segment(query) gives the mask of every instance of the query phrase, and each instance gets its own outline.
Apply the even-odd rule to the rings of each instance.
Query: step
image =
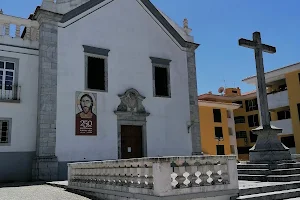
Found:
[[[271,175],[267,176],[267,181],[272,182],[283,182],[296,181],[300,181],[300,174],[293,174],[291,175]]]
[[[238,169],[238,174],[254,175],[265,175],[266,172],[270,170],[267,169]]]
[[[269,165],[267,164],[237,164],[237,169],[269,169]]]
[[[268,168],[277,169],[283,169],[296,168],[300,168],[300,163],[298,162],[296,163],[285,163],[273,165],[263,164],[237,164],[237,169],[270,169]]]
[[[241,199],[250,200],[257,200],[255,199],[264,200],[280,200],[290,198],[300,197],[300,188],[295,189],[286,190],[271,192],[263,193],[248,195],[240,196],[235,199],[239,200],[243,200]]]
[[[289,175],[296,174],[300,174],[300,168],[289,168],[287,169],[276,169],[271,171],[271,174],[274,175]]]
[[[263,193],[279,191],[294,189],[300,188],[300,181],[296,182],[282,183],[277,183],[273,185],[266,185],[258,187],[252,187],[248,188],[240,189],[239,193],[241,196],[254,194]]]
[[[242,174],[238,174],[238,180],[242,180],[253,181],[266,181],[267,179],[268,178],[264,175],[256,175]]]

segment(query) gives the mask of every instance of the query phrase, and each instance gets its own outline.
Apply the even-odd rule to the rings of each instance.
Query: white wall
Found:
[[[228,118],[228,127],[232,129],[232,131],[233,135],[230,135],[230,145],[234,145],[235,147],[235,152],[236,156],[238,154],[237,149],[236,133],[235,129],[234,114],[233,110],[229,110],[231,114],[231,118]]]
[[[274,109],[283,107],[288,106],[289,106],[289,104],[288,91],[286,90],[287,91],[283,91],[272,94],[268,94],[267,96],[268,100],[268,103],[269,109]]]
[[[0,145],[0,152],[24,152],[35,151],[36,143],[37,108],[38,80],[38,51],[29,49],[0,45],[0,56],[19,59],[19,64],[18,83],[21,87],[21,103],[14,103],[0,102],[0,118],[12,118],[11,142],[11,146],[6,146]]]
[[[115,1],[76,22],[65,28],[59,28],[58,67],[58,91],[57,114],[57,142],[56,151],[59,161],[67,161],[105,159],[117,159],[117,121],[116,116],[113,112],[120,102],[118,95],[130,88],[136,88],[146,99],[142,102],[150,115],[147,119],[147,138],[148,156],[191,155],[192,150],[191,143],[191,135],[187,133],[187,123],[189,119],[188,82],[186,58],[186,53],[180,49],[135,0],[129,1]],[[82,45],[86,45],[110,49],[108,60],[108,93],[97,93],[98,137],[88,136],[75,136],[75,91],[84,91],[84,55]],[[170,68],[171,86],[171,92],[172,98],[153,98],[152,67],[150,56],[163,58],[172,60]]]
[[[292,120],[290,119],[283,119],[285,120],[281,120],[271,121],[271,125],[276,126],[274,127],[282,128],[283,130],[281,134],[279,135],[284,135],[293,134]]]

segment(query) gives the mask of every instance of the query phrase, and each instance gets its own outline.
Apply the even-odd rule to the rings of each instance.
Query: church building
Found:
[[[186,19],[181,28],[148,0],[44,0],[27,19],[6,15],[5,10],[0,13],[0,169],[0,181],[55,180],[65,180],[67,176],[67,163],[77,162],[165,156],[186,156],[195,155],[201,152],[195,56],[195,51],[199,45],[195,43]]]

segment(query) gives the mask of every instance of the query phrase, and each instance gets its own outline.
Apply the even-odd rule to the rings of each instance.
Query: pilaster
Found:
[[[38,89],[38,109],[36,149],[36,157],[33,168],[33,179],[38,180],[56,180],[58,176],[58,163],[55,155],[56,139],[56,113],[57,105],[56,101],[57,97],[57,51],[58,29],[57,22],[61,19],[61,15],[55,13],[40,9],[35,16],[40,25],[39,30],[39,66]]]
[[[188,76],[189,97],[190,111],[190,131],[192,143],[192,154],[195,155],[200,155],[202,154],[201,141],[200,130],[199,115],[198,100],[197,85],[196,68],[196,64],[195,51],[198,47],[200,45],[193,43],[187,42],[186,45],[187,60]]]

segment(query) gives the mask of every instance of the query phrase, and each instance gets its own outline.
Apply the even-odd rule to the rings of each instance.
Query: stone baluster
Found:
[[[26,31],[25,38],[29,40],[31,39],[31,27],[27,26],[29,27],[26,27]]]
[[[15,37],[20,38],[20,28],[21,26],[20,25],[16,25]]]
[[[138,167],[137,169],[136,180],[136,187],[141,188],[142,186],[142,180],[143,182],[142,178],[143,174],[142,172],[142,168]]]
[[[40,32],[38,28],[37,30],[36,35],[36,39],[35,37],[36,41],[39,41],[39,36]]]
[[[9,35],[10,33],[10,24],[9,23],[5,23],[4,25],[5,29],[5,31],[4,35]]]
[[[0,22],[0,36],[3,36],[4,34],[4,24]]]

